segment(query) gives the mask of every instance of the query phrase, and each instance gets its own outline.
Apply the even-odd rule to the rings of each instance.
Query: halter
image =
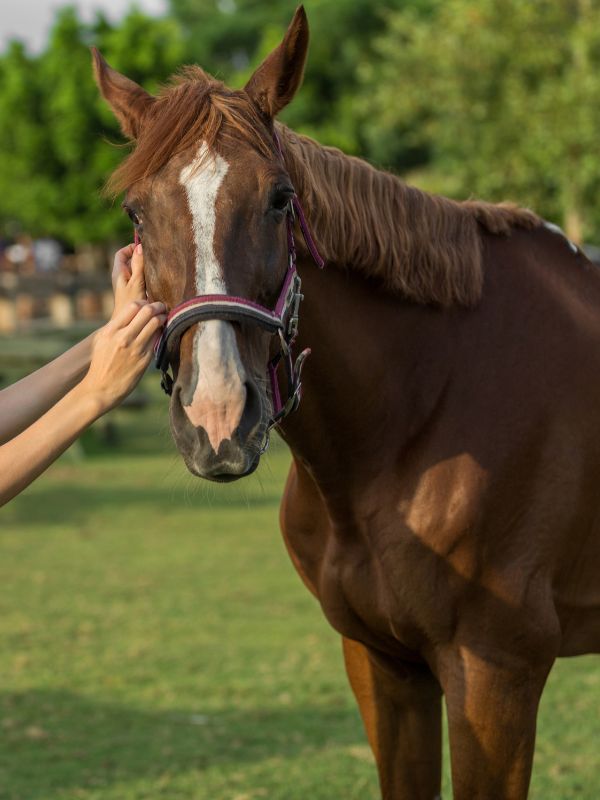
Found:
[[[298,329],[299,307],[302,300],[301,281],[296,268],[296,252],[293,229],[296,216],[308,250],[318,267],[323,269],[324,263],[317,249],[298,198],[294,194],[289,203],[286,214],[288,254],[288,265],[284,281],[274,308],[270,309],[246,298],[229,295],[200,295],[179,304],[170,311],[164,328],[155,348],[155,362],[162,375],[161,386],[168,395],[172,394],[173,378],[169,371],[172,360],[184,332],[196,323],[215,319],[250,323],[258,326],[273,336],[279,336],[279,350],[267,364],[267,372],[270,381],[273,404],[273,414],[269,420],[263,450],[268,444],[268,435],[271,429],[298,407],[301,395],[301,374],[304,363],[311,351],[307,347],[294,360],[292,350]],[[287,399],[282,400],[277,379],[277,370],[282,361],[285,367],[287,383]],[[283,151],[276,131],[274,131],[274,141],[280,157],[284,161]]]

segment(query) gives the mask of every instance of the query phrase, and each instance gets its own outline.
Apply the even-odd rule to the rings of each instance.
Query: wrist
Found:
[[[82,413],[86,419],[89,425],[104,414],[114,406],[114,402],[107,392],[93,385],[86,375],[81,381],[73,390],[81,407]]]
[[[94,345],[98,331],[96,329],[84,339],[80,344],[81,351],[80,354],[80,360],[77,379],[79,383],[86,375],[90,365]]]

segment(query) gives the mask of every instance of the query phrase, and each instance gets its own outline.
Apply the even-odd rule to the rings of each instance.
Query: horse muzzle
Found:
[[[244,401],[240,413],[236,411],[237,421],[232,423],[225,416],[216,421],[210,417],[194,419],[184,404],[181,387],[177,381],[174,385],[171,406],[171,426],[174,440],[190,472],[199,477],[218,482],[230,482],[250,474],[255,470],[259,463],[266,422],[259,391],[255,383],[248,379],[244,385]],[[222,413],[223,406],[219,406],[214,413]],[[233,430],[228,429],[228,425],[236,424]]]

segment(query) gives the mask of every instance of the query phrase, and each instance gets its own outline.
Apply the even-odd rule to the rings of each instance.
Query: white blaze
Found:
[[[183,407],[194,427],[204,427],[215,453],[224,439],[230,439],[240,420],[246,401],[245,372],[240,359],[232,324],[219,320],[210,320],[199,325],[194,337],[193,356],[197,366],[197,380],[190,405]],[[196,294],[227,294],[223,273],[214,251],[214,238],[216,223],[216,203],[219,190],[228,170],[228,163],[220,155],[211,153],[203,141],[195,159],[180,172],[180,182],[185,189],[192,219],[196,256]]]
[[[219,190],[228,170],[228,163],[218,154],[214,155],[210,152],[205,142],[201,143],[195,159],[180,172],[180,182],[185,189],[191,214],[196,250],[196,287],[198,294],[227,294],[220,264],[214,252],[214,236],[216,224],[216,201]]]

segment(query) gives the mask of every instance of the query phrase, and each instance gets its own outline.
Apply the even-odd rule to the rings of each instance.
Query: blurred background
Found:
[[[282,118],[290,125],[320,140],[394,171],[423,188],[460,198],[513,199],[562,226],[579,244],[600,242],[600,160],[597,156],[600,125],[600,6],[597,0],[386,0],[307,0],[312,40],[304,87]],[[26,329],[33,320],[50,320],[52,327],[67,328],[74,322],[102,318],[110,301],[104,293],[108,255],[130,235],[127,218],[100,191],[108,175],[123,156],[122,140],[112,114],[100,99],[92,78],[88,46],[97,44],[112,65],[153,91],[183,63],[196,62],[234,86],[242,85],[255,66],[279,40],[296,4],[291,0],[149,0],[128,7],[127,0],[82,0],[81,4],[61,7],[59,0],[4,0],[0,29],[0,333]]]
[[[339,642],[293,571],[278,532],[277,509],[290,457],[276,440],[257,475],[231,487],[215,487],[188,477],[171,443],[166,402],[152,369],[125,405],[99,422],[36,484],[0,512],[0,800],[140,800],[147,798],[210,800],[378,798],[374,766],[343,671]],[[304,87],[282,117],[291,127],[397,173],[422,188],[460,198],[508,199],[530,207],[560,226],[594,257],[600,238],[600,2],[596,0],[306,0],[312,38]],[[112,310],[109,267],[114,251],[132,238],[129,220],[100,190],[124,154],[125,142],[93,82],[89,46],[98,45],[110,64],[153,91],[185,62],[195,62],[235,87],[243,84],[259,61],[278,43],[295,9],[295,0],[171,0],[86,0],[67,6],[45,0],[3,0],[0,21],[0,387],[41,365],[100,324]],[[594,660],[585,658],[558,664],[543,700],[532,798],[596,800],[600,795],[599,671]]]

